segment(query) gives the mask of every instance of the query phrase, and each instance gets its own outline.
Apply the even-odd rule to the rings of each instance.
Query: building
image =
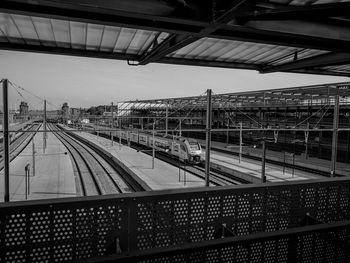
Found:
[[[19,107],[21,109],[19,109],[21,117],[22,116],[28,116],[29,112],[29,107],[27,102],[22,101]]]

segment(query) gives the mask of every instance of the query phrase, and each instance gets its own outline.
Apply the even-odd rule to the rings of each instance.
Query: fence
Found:
[[[223,187],[173,190],[116,195],[21,202],[0,205],[0,262],[59,262],[115,254],[121,257],[138,253],[174,248],[186,245],[218,241],[222,237],[242,238],[241,242],[256,234],[270,233],[276,238],[273,243],[287,242],[283,249],[288,249],[289,242],[278,236],[279,232],[311,223],[329,223],[350,220],[350,180],[337,178],[332,180],[326,179],[317,181]],[[237,256],[252,252],[239,252],[239,241],[233,253]],[[349,243],[348,227],[344,240]]]

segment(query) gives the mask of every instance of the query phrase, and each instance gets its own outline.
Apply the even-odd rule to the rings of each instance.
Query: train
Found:
[[[156,133],[153,137],[153,134],[144,131],[126,130],[120,130],[113,133],[114,137],[119,137],[120,136],[122,140],[126,141],[129,145],[131,142],[137,144],[145,146],[150,148],[154,147],[156,151],[162,152],[167,154],[174,158],[178,159],[182,162],[192,164],[197,164],[202,163],[203,159],[201,155],[202,151],[201,146],[196,139],[168,135]],[[90,130],[94,130],[97,128],[93,125],[84,125],[84,129]],[[111,136],[110,131],[103,131],[98,134],[103,134],[107,136]]]

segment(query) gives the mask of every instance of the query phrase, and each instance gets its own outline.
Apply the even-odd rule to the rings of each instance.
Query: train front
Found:
[[[200,144],[195,140],[193,139],[187,139],[185,143],[188,151],[188,159],[189,163],[192,163],[197,164],[201,162],[201,152],[202,152]]]

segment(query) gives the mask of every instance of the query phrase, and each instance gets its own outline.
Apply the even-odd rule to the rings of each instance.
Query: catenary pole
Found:
[[[211,128],[212,106],[211,97],[212,93],[211,89],[208,89],[207,92],[207,105],[206,124],[206,145],[205,164],[205,186],[209,186],[210,178],[209,179],[210,171],[210,158],[211,138]]]
[[[3,112],[4,110],[3,119],[3,136],[4,158],[4,202],[9,202],[10,200],[9,196],[10,198],[9,191],[10,193],[9,184],[10,180],[9,175],[9,121],[8,100],[8,80],[4,78],[3,83]]]

